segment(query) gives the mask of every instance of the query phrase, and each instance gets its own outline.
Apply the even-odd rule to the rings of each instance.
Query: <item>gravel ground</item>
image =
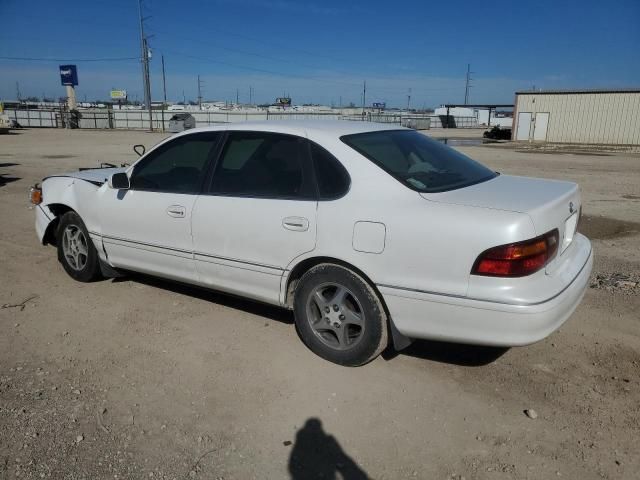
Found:
[[[248,479],[252,478],[437,479],[636,479],[640,470],[640,316],[638,287],[616,287],[620,281],[636,282],[640,271],[640,155],[570,154],[525,152],[487,146],[459,147],[466,153],[501,172],[573,180],[582,184],[585,217],[580,228],[592,239],[595,251],[594,284],[569,322],[548,339],[528,347],[505,350],[421,341],[397,355],[388,354],[361,368],[351,369],[331,365],[310,353],[297,338],[290,313],[272,307],[141,276],[86,284],[75,283],[60,268],[53,248],[39,246],[33,229],[33,212],[27,203],[27,188],[46,175],[104,161],[118,163],[136,159],[130,148],[134,143],[155,144],[163,135],[140,132],[31,130],[0,136],[0,329],[0,478],[111,479]]]

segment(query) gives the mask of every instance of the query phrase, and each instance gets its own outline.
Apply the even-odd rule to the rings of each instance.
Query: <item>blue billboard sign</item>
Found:
[[[373,104],[373,108],[384,109],[386,108],[386,102],[374,102]]]
[[[59,68],[60,72],[61,84],[64,86],[74,86],[78,85],[78,81],[77,70],[76,65],[60,65]]]

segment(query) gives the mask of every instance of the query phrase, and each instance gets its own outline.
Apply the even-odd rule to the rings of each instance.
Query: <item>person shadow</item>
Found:
[[[297,432],[295,442],[289,458],[288,469],[292,480],[322,479],[327,480],[366,480],[370,477],[358,466],[354,460],[345,453],[336,439],[324,431],[320,420],[316,418],[309,418],[303,427]]]

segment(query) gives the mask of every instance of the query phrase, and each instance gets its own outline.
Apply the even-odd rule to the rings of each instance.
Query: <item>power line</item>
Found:
[[[316,63],[312,64],[308,63],[302,63],[294,59],[286,58],[270,55],[224,46],[217,43],[205,42],[189,36],[181,35],[181,40],[186,40],[199,45],[199,46],[206,45],[222,50],[272,61],[282,62],[294,64],[297,67],[303,67],[319,69],[326,73],[333,73],[346,76],[354,74],[354,72],[345,70],[332,68],[326,69]],[[217,63],[224,64],[241,68],[273,73],[256,67],[249,67],[220,60],[216,60]],[[380,87],[376,90],[392,90],[399,93],[404,89],[401,87]],[[375,79],[383,81],[394,81],[399,80],[395,77],[376,76]],[[436,91],[441,91],[455,90],[455,87],[449,87],[438,89],[429,89]],[[297,50],[312,56],[314,59],[319,56],[304,50]],[[174,35],[170,32],[156,29],[159,32]],[[325,55],[320,55],[322,57],[335,60],[336,59]],[[345,83],[337,81],[333,83]],[[359,70],[357,73],[363,73]],[[355,82],[352,86],[356,86]]]
[[[324,82],[326,80],[305,76],[297,74],[286,74],[281,72],[242,65],[200,56],[192,55],[170,50],[164,50],[165,52],[174,54],[184,58],[188,58],[203,61],[219,64],[241,69],[283,77],[291,77]],[[333,83],[351,86],[352,87],[359,87],[359,84],[344,82],[335,80],[331,80],[326,83]]]
[[[127,57],[105,58],[84,58],[80,59],[60,58],[29,57],[18,57],[0,56],[0,59],[4,60],[25,61],[32,61],[55,62],[100,62],[119,61],[140,60],[140,57]]]
[[[330,84],[342,85],[354,88],[360,88],[362,84],[330,79],[308,76],[298,74],[278,72],[279,71],[265,69],[223,61],[197,55],[193,55],[171,50],[164,50],[164,51],[178,56],[181,58],[186,58],[218,64],[240,69],[273,75],[286,78],[295,78],[323,83]],[[392,87],[376,86],[369,89],[376,91],[389,91],[398,92],[407,91],[400,87]],[[443,88],[421,89],[421,92],[453,91],[456,87],[445,87]]]
[[[293,47],[290,44],[282,42],[283,43],[266,40],[244,35],[233,31],[223,29],[216,25],[215,31],[240,38],[243,38],[264,45],[272,45],[281,48],[286,48],[292,51],[296,51],[310,56],[314,58],[318,57],[345,62],[352,64],[357,62],[357,59],[349,58],[343,58],[325,55],[320,53]],[[359,63],[365,63],[364,61]]]

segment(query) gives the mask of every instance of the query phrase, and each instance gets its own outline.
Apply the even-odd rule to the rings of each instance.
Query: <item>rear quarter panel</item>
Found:
[[[427,200],[395,179],[371,162],[339,141],[326,138],[310,138],[333,153],[346,167],[351,177],[351,189],[343,198],[332,201],[320,201],[318,207],[318,237],[316,250],[305,256],[324,256],[337,258],[358,267],[376,284],[461,296],[467,295],[471,268],[478,255],[487,248],[536,236],[530,217],[524,214],[492,209],[438,203]],[[386,225],[385,249],[380,253],[367,253],[356,251],[353,247],[354,224],[360,221],[378,222]]]

